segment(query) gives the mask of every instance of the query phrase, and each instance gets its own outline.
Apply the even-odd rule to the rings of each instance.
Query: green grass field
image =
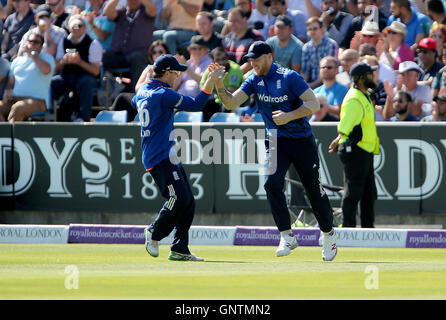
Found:
[[[50,245],[0,244],[0,299],[446,299],[446,251],[441,249],[412,249],[340,248],[336,259],[332,262],[322,262],[320,247],[298,247],[290,256],[279,258],[274,257],[275,247],[235,246],[192,246],[193,253],[205,258],[206,262],[173,262],[167,260],[169,246],[161,246],[160,256],[154,259],[147,254],[143,245],[107,245],[85,244]],[[74,265],[78,271],[78,288],[66,289],[75,284],[75,273],[65,272],[68,265]],[[365,272],[372,269],[372,273]]]

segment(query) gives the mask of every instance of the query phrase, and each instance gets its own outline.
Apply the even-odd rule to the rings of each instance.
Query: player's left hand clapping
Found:
[[[281,110],[277,110],[272,112],[272,118],[276,125],[283,125],[287,123],[293,119],[290,119],[289,114]]]
[[[225,70],[224,66],[222,66],[216,63],[211,63],[208,67],[209,72],[208,77],[213,81],[220,79],[225,76]]]

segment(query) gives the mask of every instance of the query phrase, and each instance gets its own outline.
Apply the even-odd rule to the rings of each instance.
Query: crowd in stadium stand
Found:
[[[0,0],[1,57],[0,62],[0,121],[24,121],[35,111],[45,111],[53,101],[57,101],[57,121],[89,122],[94,118],[92,107],[101,104],[100,91],[105,90],[105,96],[113,100],[103,108],[128,111],[128,121],[133,121],[137,113],[131,104],[136,89],[151,77],[153,61],[162,54],[170,53],[189,66],[174,87],[180,93],[195,96],[205,78],[207,66],[214,61],[224,65],[229,74],[225,81],[229,90],[236,90],[244,79],[252,73],[251,65],[244,58],[251,44],[258,40],[265,40],[273,49],[275,63],[300,73],[317,95],[322,109],[311,117],[311,121],[338,121],[341,103],[351,83],[349,71],[354,62],[362,61],[378,67],[374,77],[379,86],[372,94],[377,121],[446,121],[446,0],[179,0]],[[227,112],[216,93],[204,109],[204,121],[208,121],[215,112]],[[241,121],[252,121],[256,109],[255,100],[251,99],[236,111],[241,117]]]

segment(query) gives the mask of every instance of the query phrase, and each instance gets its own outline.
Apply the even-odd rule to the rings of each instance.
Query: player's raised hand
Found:
[[[220,79],[224,79],[225,75],[226,77],[225,67],[220,65],[216,63],[211,63],[208,67],[209,72],[208,76],[211,80],[216,81]]]
[[[277,110],[272,112],[272,118],[276,125],[283,125],[287,123],[291,120],[288,113],[284,112],[281,110]]]

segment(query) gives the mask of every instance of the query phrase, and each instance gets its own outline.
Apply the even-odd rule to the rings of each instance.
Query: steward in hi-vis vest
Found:
[[[361,220],[361,228],[374,228],[374,202],[378,196],[375,183],[373,160],[374,154],[379,154],[379,141],[375,121],[375,110],[368,93],[368,89],[374,89],[376,85],[373,80],[373,72],[377,69],[363,62],[354,64],[350,72],[354,85],[347,93],[341,106],[340,121],[338,125],[338,137],[331,142],[329,149],[330,153],[338,152],[344,167],[344,193],[342,201],[343,218],[343,227],[356,227],[356,216],[358,204],[360,204]]]

